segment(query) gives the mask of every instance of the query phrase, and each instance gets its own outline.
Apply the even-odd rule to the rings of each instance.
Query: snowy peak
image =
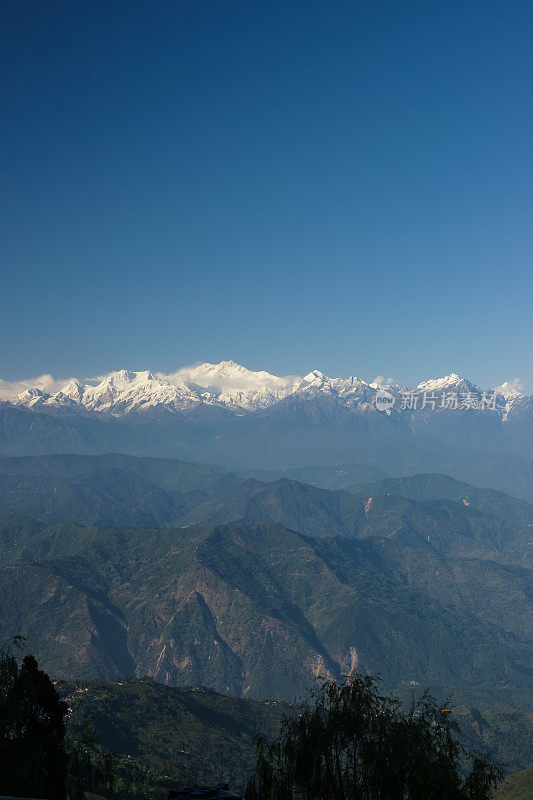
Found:
[[[252,371],[232,361],[224,361],[217,364],[206,363],[190,368],[185,368],[169,376],[170,379],[177,377],[187,383],[194,383],[206,387],[212,385],[224,389],[230,388],[238,384],[240,388],[259,389],[268,384],[273,386],[284,387],[293,383],[293,379],[276,376],[264,371]]]
[[[493,389],[494,393],[504,400],[500,401],[503,408],[503,420],[511,419],[526,409],[531,405],[532,398],[527,398],[522,391],[523,387],[519,378],[515,378],[507,381]]]
[[[318,370],[313,370],[306,375],[298,386],[298,391],[302,391],[311,387],[316,388],[322,388],[325,386],[329,385],[329,379],[325,374]]]
[[[145,411],[159,407],[174,411],[181,411],[193,408],[201,404],[222,406],[237,411],[252,411],[269,406],[293,391],[301,379],[292,377],[284,378],[265,372],[253,372],[232,361],[224,361],[218,364],[203,364],[167,375],[146,370],[142,371],[117,370],[103,377],[96,383],[85,384],[74,378],[52,396],[37,388],[28,389],[18,396],[16,403],[34,408],[38,406],[48,410],[70,407],[117,416]]]
[[[511,398],[521,397],[524,396],[522,390],[523,389],[522,384],[519,378],[515,378],[505,382],[499,386],[495,387],[493,391],[497,394],[503,396],[507,400]]]
[[[95,386],[85,386],[81,401],[84,406],[90,410],[108,412],[114,415],[136,412],[160,405],[164,405],[177,410],[183,410],[197,404],[200,400],[195,393],[191,391],[183,384],[172,384],[149,371],[133,372],[122,370],[110,374]]]
[[[364,410],[372,403],[376,392],[368,383],[356,377],[352,376],[346,379],[340,378],[330,378],[317,369],[306,375],[296,389],[297,394],[308,393],[315,395],[319,394],[334,398],[343,405],[349,408]]]
[[[264,371],[252,371],[232,361],[224,361],[217,364],[206,363],[190,368],[186,368],[168,376],[171,381],[180,380],[193,391],[201,392],[205,402],[218,403],[230,408],[250,411],[264,408],[291,393],[299,381],[293,377],[279,377]]]
[[[127,387],[133,383],[140,385],[156,380],[151,372],[147,371],[136,372],[132,372],[125,370],[120,370],[110,373],[108,376],[104,377],[99,385],[101,387],[108,387],[115,390],[120,391]]]
[[[30,408],[34,408],[43,404],[50,396],[49,394],[40,389],[35,387],[36,388],[29,388],[20,393],[15,400],[15,403],[26,406]]]
[[[205,406],[216,406],[228,409],[237,414],[251,413],[271,406],[285,399],[309,406],[322,404],[328,408],[337,405],[357,413],[376,410],[375,400],[376,392],[385,388],[396,393],[406,391],[404,387],[392,383],[390,378],[385,385],[380,375],[371,384],[355,376],[347,378],[330,378],[319,370],[313,370],[303,377],[293,376],[280,377],[265,371],[253,371],[231,360],[218,363],[206,363],[184,368],[170,374],[141,371],[117,370],[95,381],[83,383],[76,378],[60,383],[47,376],[52,387],[47,391],[39,385],[27,388],[17,395],[13,392],[11,402],[37,410],[60,413],[81,413],[96,412],[118,417],[126,415],[158,410],[178,412]],[[412,391],[418,393],[435,393],[450,392],[480,394],[481,390],[469,381],[454,372],[442,378],[423,381]],[[502,413],[519,412],[524,406],[520,380],[513,379],[492,390],[499,395],[498,406]],[[0,381],[1,387],[10,386],[4,381]],[[13,384],[20,391],[20,384]]]
[[[435,379],[430,379],[419,384],[414,388],[418,392],[441,392],[446,390],[450,391],[480,393],[480,389],[465,378],[461,378],[457,373],[451,373],[443,378]]]
[[[72,379],[54,396],[60,400],[66,399],[76,402],[82,402],[82,399],[85,387],[78,379]]]
[[[199,365],[188,370],[186,369],[182,371],[191,375],[219,377],[223,379],[239,377],[244,377],[245,379],[252,378],[256,375],[269,375],[266,372],[256,373],[233,361],[223,361],[217,364],[207,362]]]

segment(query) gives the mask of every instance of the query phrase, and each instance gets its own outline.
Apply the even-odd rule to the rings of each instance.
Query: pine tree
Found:
[[[67,762],[65,750],[65,717],[68,707],[59,697],[48,675],[38,668],[37,662],[31,654],[24,658],[20,667],[10,648],[3,649],[0,659],[0,794],[16,795],[63,800],[66,796],[66,780]]]

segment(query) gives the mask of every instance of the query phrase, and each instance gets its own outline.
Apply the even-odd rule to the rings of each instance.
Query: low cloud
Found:
[[[386,378],[382,375],[377,375],[373,380],[371,383],[378,386],[383,386],[392,385],[394,382],[393,378],[390,377]]]
[[[172,373],[156,373],[159,377],[174,385],[192,384],[206,388],[215,389],[223,393],[227,389],[246,391],[265,388],[274,391],[279,390],[283,385],[296,386],[302,379],[298,376],[276,376],[263,371],[255,372],[242,367],[232,362],[227,362],[221,371],[218,364],[206,364],[201,362],[196,364],[182,368]]]
[[[515,378],[501,384],[500,386],[496,387],[494,391],[506,397],[510,396],[514,394],[519,394],[523,393],[524,388],[522,382],[520,378]]]
[[[71,379],[55,379],[51,374],[43,374],[36,377],[12,382],[6,381],[0,378],[0,399],[5,400],[13,400],[22,392],[30,388],[37,388],[49,394],[57,392],[65,386]]]

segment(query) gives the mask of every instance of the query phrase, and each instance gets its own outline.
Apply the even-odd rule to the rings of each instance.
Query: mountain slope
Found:
[[[387,476],[386,472],[378,467],[362,464],[345,464],[330,466],[311,466],[280,470],[257,469],[244,471],[240,473],[246,477],[268,482],[273,482],[285,478],[303,483],[315,485],[321,488],[334,490],[347,489],[357,483],[365,483],[379,480]]]
[[[149,675],[167,684],[203,683],[220,691],[254,697],[294,697],[318,674],[344,675],[356,666],[383,674],[389,687],[411,682],[514,689],[527,685],[528,640],[524,637],[526,621],[531,611],[527,575],[523,568],[449,557],[389,539],[311,539],[276,525],[237,525],[163,530],[83,527],[68,524],[52,527],[8,517],[0,531],[0,636],[21,632],[45,668],[57,676],[112,677],[126,674]]]
[[[254,740],[260,733],[272,738],[277,732],[283,714],[291,711],[285,704],[260,702],[223,695],[203,687],[167,687],[145,678],[109,683],[99,681],[67,683],[59,682],[56,687],[71,709],[68,725],[69,734],[74,735],[88,723],[94,726],[104,750],[140,765],[148,775],[165,776],[157,796],[167,797],[169,786],[197,784],[210,786],[226,780],[234,790],[243,790],[255,766]]]
[[[165,454],[165,445],[155,439],[147,438],[139,431],[135,431],[122,422],[78,414],[57,416],[49,414],[35,412],[24,407],[16,407],[9,403],[0,403],[0,455],[19,455],[75,452],[82,454],[115,451],[137,454],[141,454],[156,450],[161,454]]]
[[[533,504],[522,501],[505,493],[490,489],[482,489],[454,479],[449,476],[435,473],[397,478],[384,478],[377,481],[363,484],[359,483],[347,488],[352,493],[358,496],[373,496],[394,495],[418,501],[449,500],[462,503],[467,507],[488,513],[503,519],[533,524]]]
[[[95,456],[59,455],[0,459],[0,509],[5,512],[29,514],[51,522],[67,520],[104,525],[124,524],[155,526],[179,525],[185,522],[188,514],[198,505],[239,485],[243,480],[225,470],[168,459],[139,458],[120,454],[107,454]]]
[[[171,460],[142,458],[121,455],[89,456],[58,455],[29,458],[0,459],[0,511],[32,515],[48,522],[74,521],[85,524],[165,527],[237,523],[254,525],[276,523],[313,537],[388,537],[429,550],[466,557],[487,558],[504,563],[527,563],[531,556],[531,509],[528,504],[505,495],[460,484],[443,476],[420,476],[391,483],[387,481],[358,488],[356,495],[343,491],[332,491],[286,479],[268,483],[240,478],[223,470]],[[422,500],[388,494],[392,486],[398,486],[398,492],[428,499]],[[480,507],[490,509],[492,513],[476,509],[475,497]],[[455,496],[456,500],[443,499],[448,495]]]
[[[509,522],[453,501],[441,500],[422,502],[388,495],[355,497],[344,491],[334,492],[284,479],[267,485],[252,481],[240,485],[221,498],[210,500],[194,509],[187,517],[191,524],[206,524],[236,522],[247,524],[279,523],[310,536],[324,537],[339,536],[360,538],[386,537],[443,553],[515,563],[530,562],[532,555],[530,546],[531,530],[530,525],[520,522]]]
[[[497,789],[494,795],[494,800],[530,800],[532,792],[533,782],[533,766],[529,766],[528,768],[507,777]]]
[[[210,785],[226,780],[234,790],[243,790],[255,766],[254,739],[259,733],[271,738],[276,734],[283,717],[294,712],[294,707],[283,703],[254,701],[226,696],[202,687],[167,687],[145,678],[139,680],[124,679],[114,682],[58,682],[56,687],[71,709],[68,725],[69,734],[74,735],[88,723],[94,725],[104,750],[117,753],[120,764],[135,762],[145,773],[151,772],[153,785],[161,775],[158,795],[163,800],[170,786],[200,783]],[[458,705],[454,714],[461,727],[461,740],[472,750],[490,749],[495,762],[505,761],[513,770],[521,769],[532,756],[531,732],[526,713],[515,708],[502,708],[497,702],[491,707],[476,699],[477,705]],[[524,774],[508,778],[508,785],[527,786]],[[527,794],[509,795],[509,800],[526,800]]]

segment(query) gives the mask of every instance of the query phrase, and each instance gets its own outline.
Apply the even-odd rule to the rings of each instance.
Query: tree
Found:
[[[59,697],[48,675],[38,668],[37,662],[31,654],[24,658],[20,667],[9,644],[20,645],[20,637],[16,637],[0,652],[0,794],[29,796],[62,800],[66,797],[66,782],[65,725],[64,718],[67,712],[67,706]]]
[[[402,711],[399,699],[379,695],[377,678],[355,674],[344,684],[326,680],[315,692],[310,701],[300,706],[297,714],[285,719],[279,737],[271,744],[260,738],[257,744],[257,769],[246,790],[247,800],[350,800],[488,800],[503,774],[501,768],[493,765],[484,757],[467,752],[458,741],[458,728],[451,716],[452,711],[426,694]]]
[[[113,794],[115,783],[114,756],[112,753],[105,753],[99,743],[96,728],[91,722],[87,722],[70,741],[67,749],[68,755],[68,793],[70,800],[83,800],[86,791],[95,792],[99,794]]]

